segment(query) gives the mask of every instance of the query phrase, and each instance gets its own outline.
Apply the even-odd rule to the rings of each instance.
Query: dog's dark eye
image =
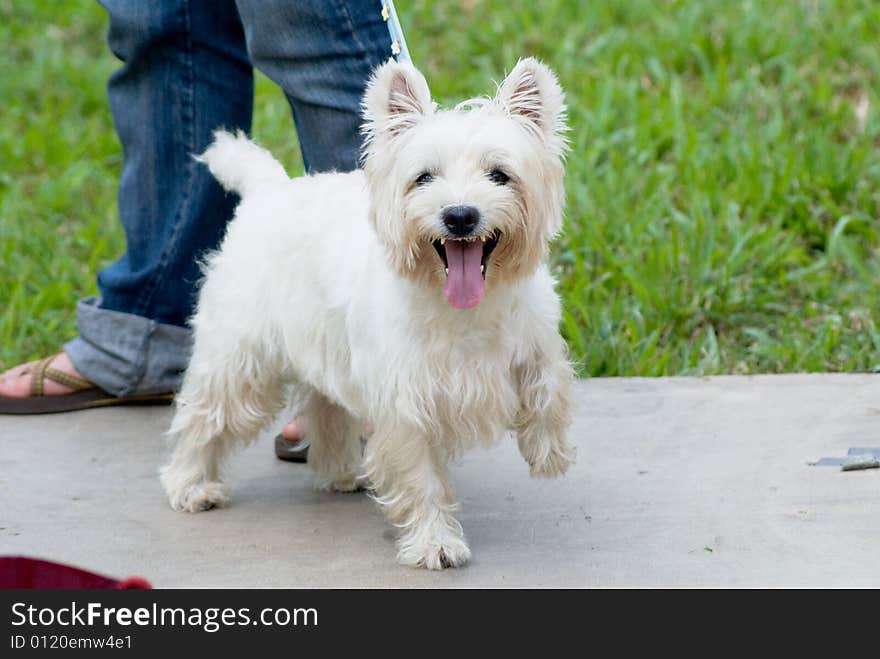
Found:
[[[433,175],[429,172],[422,172],[415,180],[415,184],[419,186],[424,185],[433,181]]]
[[[504,185],[509,182],[510,178],[505,172],[497,168],[490,171],[488,177],[495,183],[499,185]]]

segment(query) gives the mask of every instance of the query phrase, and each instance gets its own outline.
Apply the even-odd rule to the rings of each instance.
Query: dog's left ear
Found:
[[[433,113],[434,109],[427,83],[422,75],[415,67],[408,63],[391,60],[376,69],[367,87],[362,105],[366,133],[374,137],[380,134],[396,135],[413,126],[424,117]]]
[[[521,119],[525,126],[547,140],[561,138],[566,129],[564,95],[556,76],[551,69],[533,57],[520,60],[499,87],[495,102],[511,116]]]

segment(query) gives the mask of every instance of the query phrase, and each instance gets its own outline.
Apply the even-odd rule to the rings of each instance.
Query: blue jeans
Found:
[[[206,149],[216,128],[251,130],[254,65],[282,88],[291,106],[306,167],[309,171],[347,171],[358,167],[361,96],[372,69],[392,55],[390,29],[381,16],[382,2],[369,0],[100,0],[110,15],[109,46],[124,65],[108,81],[110,107],[124,153],[118,200],[119,212],[128,245],[124,257],[98,274],[99,296],[78,301],[78,336],[64,347],[77,370],[100,387],[118,396],[176,390],[186,366],[192,337],[185,325],[194,308],[200,276],[199,258],[218,246],[237,200],[222,190],[206,169],[191,157]]]

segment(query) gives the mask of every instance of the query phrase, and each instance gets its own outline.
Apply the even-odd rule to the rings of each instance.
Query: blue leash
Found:
[[[409,54],[402,28],[399,21],[393,0],[380,0],[381,8],[381,14],[388,27],[391,40],[390,50],[395,59],[400,62],[412,62]]]

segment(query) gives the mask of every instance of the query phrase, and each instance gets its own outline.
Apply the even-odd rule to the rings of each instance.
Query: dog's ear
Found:
[[[427,83],[421,73],[409,63],[390,61],[377,68],[368,84],[362,105],[362,109],[365,122],[364,128],[368,136],[376,137],[380,134],[396,135],[415,125],[422,118],[433,113],[434,109]]]
[[[499,87],[495,101],[508,115],[522,120],[526,127],[545,139],[550,140],[561,138],[566,129],[564,95],[556,76],[551,69],[533,57],[520,60]]]
[[[403,185],[398,184],[395,174],[395,149],[385,148],[399,136],[433,113],[434,107],[425,78],[411,64],[390,60],[385,64],[377,68],[367,86],[362,105],[364,120],[362,131],[365,136],[362,153],[364,170],[371,187],[369,216],[379,238],[387,249],[392,268],[405,275],[414,269],[416,242],[407,232],[413,231],[413,226],[403,221],[402,212]]]

